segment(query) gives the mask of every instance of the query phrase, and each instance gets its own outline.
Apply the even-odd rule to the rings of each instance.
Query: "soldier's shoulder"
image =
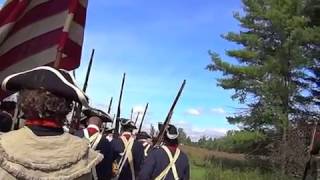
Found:
[[[74,132],[74,135],[78,137],[83,137],[84,135],[83,130],[78,130]]]
[[[188,157],[186,153],[182,151],[180,151],[180,158],[186,161],[188,161]]]
[[[163,148],[160,147],[162,146],[153,146],[151,150],[152,153],[157,154],[164,154],[165,152]]]

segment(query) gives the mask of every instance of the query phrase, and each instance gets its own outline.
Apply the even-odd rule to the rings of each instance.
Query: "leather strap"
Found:
[[[144,154],[146,158],[148,155],[148,150],[150,149],[151,145],[149,144],[147,144],[144,149]]]
[[[102,137],[102,134],[98,132],[94,134],[91,136],[89,136],[89,133],[87,129],[83,129],[84,137],[89,140],[89,146],[94,150],[96,150],[96,148]],[[98,179],[96,168],[97,167],[93,167],[92,170],[93,179],[95,180],[99,180]]]

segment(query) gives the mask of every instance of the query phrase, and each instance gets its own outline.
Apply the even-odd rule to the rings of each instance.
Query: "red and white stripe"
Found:
[[[77,68],[80,64],[81,53],[83,40],[86,15],[86,9],[88,0],[7,0],[0,12],[0,82],[7,76],[11,74],[23,71],[39,66],[53,64],[56,59],[59,50],[62,54],[62,58],[59,62],[59,68],[70,70]]]

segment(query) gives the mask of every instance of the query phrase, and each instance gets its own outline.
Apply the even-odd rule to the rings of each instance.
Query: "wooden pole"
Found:
[[[59,69],[60,64],[62,56],[62,53],[60,49],[57,50],[56,58],[54,62],[53,68],[54,67],[55,69]]]

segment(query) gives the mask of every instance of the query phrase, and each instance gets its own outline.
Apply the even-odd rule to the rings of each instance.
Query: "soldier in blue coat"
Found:
[[[94,180],[108,180],[112,178],[112,172],[113,154],[111,144],[102,133],[101,131],[102,123],[105,122],[112,122],[112,121],[109,115],[101,110],[91,108],[83,111],[83,113],[85,116],[83,119],[85,120],[87,124],[87,128],[80,130],[75,132],[75,135],[79,137],[88,139],[90,143],[91,148],[98,151],[102,154],[104,155],[104,156],[103,160],[92,170]]]
[[[187,155],[181,151],[178,146],[178,131],[176,127],[170,124],[169,127],[165,131],[164,137],[164,141],[162,145],[154,148],[149,154],[144,162],[138,177],[139,180],[181,180],[189,180],[189,164]],[[161,123],[158,128],[161,129]]]
[[[132,133],[134,129],[136,129],[133,122],[128,119],[122,118],[120,120],[122,129],[121,130],[121,134],[118,138],[114,138],[111,143],[113,148],[114,154],[117,160],[118,167],[118,171],[117,175],[119,180],[135,180],[140,170],[140,167],[143,161],[144,157],[144,149],[141,143],[140,143],[136,140],[135,139]]]
[[[143,131],[141,132],[136,135],[136,140],[137,138],[138,142],[142,143],[142,144],[144,148],[144,157],[146,158],[151,150],[152,150],[152,138],[147,132]]]

